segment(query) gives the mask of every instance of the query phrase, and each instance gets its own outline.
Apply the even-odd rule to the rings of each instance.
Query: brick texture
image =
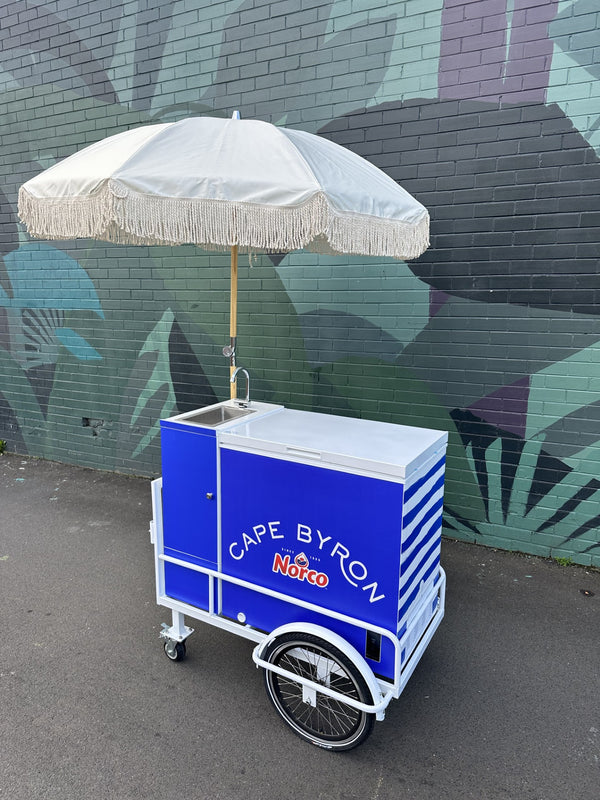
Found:
[[[229,116],[232,111],[324,135],[371,160],[425,204],[431,213],[431,248],[412,264],[362,258],[326,258],[304,253],[276,254],[240,264],[240,361],[251,370],[254,397],[301,408],[449,430],[445,531],[457,538],[600,566],[600,439],[598,400],[600,385],[600,130],[600,73],[597,56],[600,18],[592,3],[527,0],[414,0],[355,2],[264,0],[124,3],[111,0],[30,5],[20,0],[2,5],[0,101],[0,436],[14,452],[147,476],[160,473],[159,418],[227,397],[227,366],[220,349],[228,340],[228,257],[190,247],[116,247],[97,242],[30,242],[15,213],[19,184],[77,149],[133,126],[201,114]]]

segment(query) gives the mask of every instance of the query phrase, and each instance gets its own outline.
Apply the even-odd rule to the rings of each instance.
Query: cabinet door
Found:
[[[216,439],[214,435],[206,435],[190,430],[163,428],[161,435],[163,482],[163,519],[165,552],[176,557],[211,566],[217,566],[217,498]]]

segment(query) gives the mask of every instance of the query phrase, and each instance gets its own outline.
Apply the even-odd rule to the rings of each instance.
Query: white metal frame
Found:
[[[388,630],[349,616],[226,574],[219,569],[212,569],[169,556],[164,554],[162,507],[162,477],[152,481],[152,499],[153,519],[150,524],[151,539],[155,549],[156,596],[158,605],[172,609],[172,627],[163,626],[161,637],[179,642],[184,641],[194,630],[184,625],[184,615],[234,633],[257,643],[251,656],[257,666],[280,674],[310,690],[332,697],[352,707],[375,715],[378,720],[384,719],[386,709],[392,699],[399,697],[444,616],[446,579],[444,570],[440,567],[439,579],[422,598],[407,623],[406,630],[400,639]],[[394,682],[377,678],[361,654],[344,638],[322,626],[309,623],[293,623],[281,626],[268,633],[263,632],[221,616],[218,612],[218,596],[222,580],[232,583],[380,635],[391,641],[395,652]],[[316,635],[338,648],[352,661],[365,680],[373,698],[373,704],[362,703],[265,661],[263,655],[270,643],[288,631]],[[207,575],[209,579],[209,607],[207,611],[169,597],[165,593],[164,567],[165,561]],[[413,650],[402,666],[402,653],[420,622],[423,609],[434,605],[437,597],[437,607]]]

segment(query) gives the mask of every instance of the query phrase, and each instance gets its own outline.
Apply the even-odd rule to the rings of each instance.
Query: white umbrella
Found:
[[[232,119],[197,117],[177,122],[142,126],[107,138],[76,153],[23,184],[19,191],[19,215],[33,237],[52,239],[93,238],[122,244],[165,245],[193,244],[210,249],[232,249],[231,333],[231,371],[235,366],[238,248],[254,252],[278,252],[304,248],[323,253],[386,256],[404,260],[416,259],[429,245],[429,216],[426,208],[378,168],[345,148],[313,134],[279,127],[257,120],[240,120],[235,113]]]

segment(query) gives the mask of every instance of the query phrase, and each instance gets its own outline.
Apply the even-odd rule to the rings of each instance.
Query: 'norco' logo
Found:
[[[276,552],[274,559],[272,570],[275,574],[279,572],[288,577],[302,581],[306,580],[311,584],[322,588],[328,585],[329,581],[329,577],[324,573],[309,568],[309,560],[305,554],[301,553],[296,556],[293,563],[290,563],[290,555],[284,557]]]

